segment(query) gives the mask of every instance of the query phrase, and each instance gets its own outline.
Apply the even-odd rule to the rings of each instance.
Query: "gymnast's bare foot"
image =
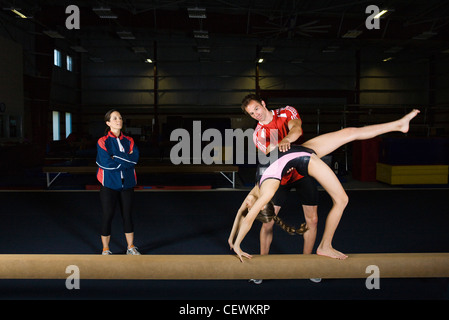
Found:
[[[325,247],[319,246],[317,249],[317,255],[325,256],[328,257],[341,260],[348,258],[348,256],[334,249],[330,246],[329,247]]]
[[[399,120],[399,131],[404,132],[402,133],[407,133],[409,129],[409,123],[419,112],[420,114],[420,110],[416,109],[413,109],[412,111],[405,116]]]

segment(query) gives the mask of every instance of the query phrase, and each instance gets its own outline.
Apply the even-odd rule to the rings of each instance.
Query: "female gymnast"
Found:
[[[409,131],[409,123],[420,111],[415,109],[397,121],[356,128],[349,127],[338,131],[320,135],[304,143],[300,146],[294,146],[286,152],[280,152],[277,160],[264,166],[259,166],[257,174],[256,186],[249,193],[236,215],[228,241],[230,247],[237,255],[242,263],[244,257],[251,259],[251,255],[242,251],[240,245],[256,218],[262,222],[271,221],[274,217],[274,210],[271,200],[276,191],[279,187],[282,176],[288,172],[291,168],[295,168],[300,174],[305,176],[309,175],[316,179],[332,198],[333,205],[327,217],[323,236],[316,253],[320,255],[338,259],[346,259],[348,256],[332,248],[332,241],[334,234],[344,210],[348,202],[348,197],[338,179],[328,165],[320,159],[345,144],[357,140],[366,140],[390,132],[397,131],[405,133]]]
[[[124,135],[121,131],[123,124],[123,120],[121,115],[118,111],[113,109],[107,112],[104,119],[108,127],[104,136],[99,139],[97,145],[97,164],[99,167],[97,173],[97,179],[102,185],[100,191],[100,198],[103,212],[102,219],[101,239],[103,246],[102,255],[110,255],[109,244],[111,232],[111,226],[116,207],[119,203],[121,211],[124,227],[125,236],[128,246],[126,253],[132,255],[140,255],[133,243],[134,239],[132,211],[134,192],[133,188],[136,184],[136,174],[134,168],[139,158],[139,152],[132,138]]]

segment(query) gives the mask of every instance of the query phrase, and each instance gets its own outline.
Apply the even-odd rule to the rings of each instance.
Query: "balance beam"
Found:
[[[245,259],[242,264],[235,255],[144,255],[138,256],[116,255],[107,256],[95,255],[4,254],[0,256],[0,279],[67,279],[71,271],[66,272],[66,268],[71,265],[78,266],[80,279],[121,279],[128,280],[145,279],[178,280],[247,279],[297,279],[320,278],[328,279],[335,278],[366,278],[372,274],[366,268],[371,265],[376,265],[379,269],[379,278],[434,278],[449,277],[449,253],[385,253],[383,254],[350,254],[346,260],[337,260],[316,255],[293,255],[287,254],[277,255],[253,256],[252,260]]]

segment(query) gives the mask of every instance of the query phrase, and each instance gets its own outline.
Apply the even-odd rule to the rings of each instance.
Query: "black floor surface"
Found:
[[[405,300],[449,300],[449,279],[434,278],[422,279],[384,279],[380,278],[380,289],[367,290],[364,279],[325,279],[320,283],[314,283],[309,280],[266,280],[260,286],[239,280],[194,281],[136,280],[81,280],[80,290],[67,290],[64,280],[0,280],[0,299],[140,299],[163,300],[238,300],[279,301],[336,299],[341,300]],[[348,191],[350,202],[343,216],[333,242],[334,247],[346,253],[423,252],[449,252],[449,190],[411,190]],[[0,241],[0,254],[99,254],[101,250],[99,231],[100,221],[100,207],[98,191],[6,191],[0,193],[1,208]],[[135,242],[142,254],[230,254],[227,240],[236,211],[246,195],[246,191],[173,191],[169,192],[135,192]],[[270,253],[283,254],[302,253],[302,237],[288,235],[277,227]],[[286,222],[298,226],[304,219],[300,205],[292,196],[280,213]],[[124,254],[126,246],[119,214],[114,219],[111,244],[112,254]],[[326,216],[332,202],[325,192],[320,192],[319,221],[317,244],[321,238]],[[243,242],[242,248],[247,252],[257,254],[259,250],[258,234],[260,226],[257,222]]]

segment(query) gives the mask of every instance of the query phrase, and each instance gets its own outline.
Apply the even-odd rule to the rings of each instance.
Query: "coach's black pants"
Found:
[[[100,190],[100,198],[103,212],[102,219],[102,224],[101,235],[106,236],[110,236],[111,232],[111,227],[113,218],[117,205],[119,205],[124,227],[124,233],[132,233],[134,228],[133,229],[132,213],[134,193],[134,188],[118,191],[102,186]]]

